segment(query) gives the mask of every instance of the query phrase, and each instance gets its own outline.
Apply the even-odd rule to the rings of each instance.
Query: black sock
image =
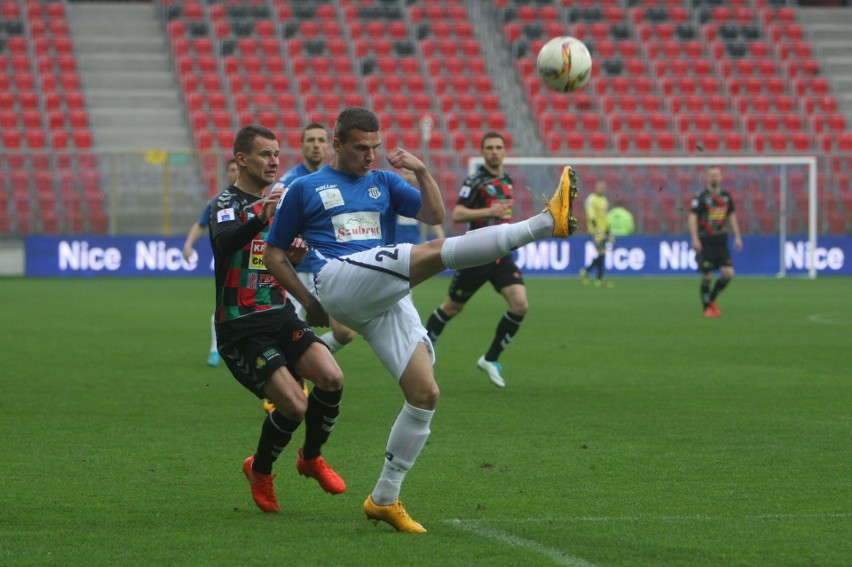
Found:
[[[435,310],[428,320],[426,327],[428,335],[432,343],[436,343],[444,329],[444,328],[451,318],[439,308],[436,308]]]
[[[601,253],[595,261],[597,265],[598,273],[598,280],[603,279],[605,268],[605,253]]]
[[[485,359],[492,362],[497,361],[502,352],[512,340],[518,331],[522,321],[523,317],[506,312],[498,324],[495,335],[490,347],[485,356]]]
[[[305,424],[306,428],[304,445],[302,451],[302,455],[305,460],[313,459],[321,454],[321,447],[328,439],[336,423],[339,413],[339,408],[343,389],[333,392],[321,390],[314,385],[308,399],[308,406],[305,416]]]
[[[712,300],[710,293],[710,281],[703,279],[702,278],[700,292],[702,303],[705,310],[709,305]]]
[[[715,283],[710,296],[710,302],[714,301],[717,296],[723,291],[728,284],[730,280],[723,277],[720,277]]]
[[[292,434],[298,427],[300,423],[289,419],[277,410],[268,414],[263,424],[252,469],[261,474],[271,474],[273,464],[290,441]]]

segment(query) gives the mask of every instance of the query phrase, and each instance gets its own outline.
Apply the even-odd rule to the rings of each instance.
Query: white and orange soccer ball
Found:
[[[548,88],[561,92],[570,92],[582,88],[589,80],[592,70],[592,57],[586,45],[578,39],[570,36],[554,37],[544,44],[537,55],[537,71],[542,81]]]

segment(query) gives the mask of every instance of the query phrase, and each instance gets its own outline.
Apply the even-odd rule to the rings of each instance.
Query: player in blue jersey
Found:
[[[206,235],[207,231],[212,203],[212,198],[206,205],[199,218],[193,225],[187,235],[183,248],[183,255],[186,260],[189,260],[195,252],[194,247],[195,242],[203,235]],[[215,330],[215,319],[211,314],[211,344],[207,364],[214,367],[218,366],[220,361],[220,356],[217,349],[217,344]],[[238,169],[237,164],[235,159],[229,159],[226,164],[225,180],[227,186],[233,185],[237,181]]]
[[[440,395],[433,373],[434,351],[411,298],[411,289],[442,271],[486,264],[527,243],[552,237],[566,238],[577,228],[571,206],[577,194],[574,169],[565,167],[555,193],[543,212],[525,221],[486,227],[457,237],[433,240],[422,244],[395,244],[396,215],[403,214],[433,226],[443,223],[445,213],[442,192],[422,161],[399,147],[388,152],[387,160],[392,167],[410,169],[416,177],[419,191],[394,172],[375,169],[381,137],[379,120],[373,112],[356,106],[344,109],[337,118],[332,142],[336,155],[329,166],[293,182],[282,200],[267,237],[264,253],[265,266],[291,295],[305,306],[309,325],[327,326],[330,315],[362,335],[400,386],[406,400],[391,429],[384,454],[384,464],[378,482],[363,504],[368,518],[389,523],[399,531],[426,532],[425,528],[408,514],[399,497],[402,482],[423,449],[430,434],[430,424]],[[316,251],[321,265],[316,277],[316,297],[302,284],[287,258],[286,249],[298,234]]]

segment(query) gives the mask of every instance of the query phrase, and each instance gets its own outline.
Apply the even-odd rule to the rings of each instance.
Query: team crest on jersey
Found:
[[[319,191],[319,195],[323,203],[325,210],[344,205],[344,200],[340,191],[337,187],[330,187]]]
[[[368,195],[373,199],[377,199],[381,197],[381,192],[378,187],[374,186],[370,186],[367,191]]]
[[[226,209],[222,209],[217,212],[217,222],[222,223],[220,222],[232,221],[236,219],[235,210],[232,208],[228,208]]]

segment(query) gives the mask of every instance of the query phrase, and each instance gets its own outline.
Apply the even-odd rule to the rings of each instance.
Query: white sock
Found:
[[[390,432],[383,469],[380,477],[372,493],[372,499],[376,504],[381,506],[390,505],[398,498],[403,480],[407,472],[411,469],[426,443],[430,433],[430,423],[435,411],[412,407],[406,401]]]
[[[340,343],[335,339],[332,331],[328,331],[320,337],[323,342],[328,346],[331,353],[335,353],[341,349],[346,345]]]
[[[548,212],[543,212],[527,220],[516,223],[495,225],[471,231],[461,236],[449,238],[445,241],[441,251],[441,257],[445,266],[450,269],[460,269],[478,266],[491,262],[508,254],[514,249],[534,241],[540,240],[551,236],[555,224],[552,215]]]
[[[217,352],[217,343],[215,327],[215,314],[211,316],[211,342],[210,353]]]

